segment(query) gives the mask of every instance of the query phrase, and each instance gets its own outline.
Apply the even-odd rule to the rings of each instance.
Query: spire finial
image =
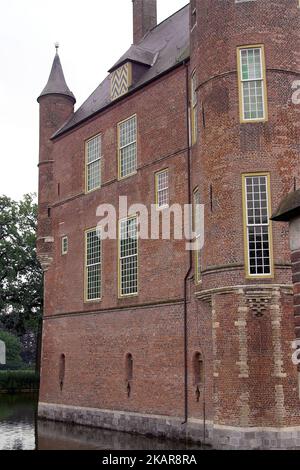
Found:
[[[46,86],[39,97],[40,99],[42,96],[49,95],[58,94],[66,96],[72,98],[73,101],[76,102],[75,98],[73,94],[68,87],[66,82],[61,64],[60,58],[58,54],[59,44],[57,41],[55,44],[56,53],[53,62],[49,78]]]

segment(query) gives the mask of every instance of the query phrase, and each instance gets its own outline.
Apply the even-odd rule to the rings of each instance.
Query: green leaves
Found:
[[[6,362],[8,366],[17,366],[21,364],[22,362],[20,354],[21,352],[21,344],[20,340],[16,336],[5,331],[0,331],[0,340],[4,341],[6,348]]]
[[[36,256],[36,241],[37,207],[34,194],[26,194],[19,203],[5,196],[0,196],[0,328],[12,331],[20,337],[29,330],[36,331],[38,327],[42,306],[42,271]]]
[[[20,392],[24,390],[29,391],[34,391],[38,390],[39,384],[39,376],[34,371],[26,370],[20,371],[15,370],[11,371],[0,371],[0,390],[11,392]],[[1,405],[0,413],[0,417],[5,417],[5,408]]]

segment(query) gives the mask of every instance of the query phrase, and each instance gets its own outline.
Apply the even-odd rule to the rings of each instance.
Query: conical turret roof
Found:
[[[75,104],[76,100],[74,94],[70,90],[67,85],[64,75],[62,67],[58,53],[56,52],[49,78],[47,84],[40,95],[38,99],[45,95],[58,94],[67,96],[73,99]]]

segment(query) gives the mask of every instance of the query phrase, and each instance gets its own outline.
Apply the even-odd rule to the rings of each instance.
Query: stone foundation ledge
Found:
[[[183,419],[179,418],[160,415],[151,415],[128,412],[97,409],[45,403],[39,402],[38,415],[40,419],[77,424],[122,432],[126,432],[175,440],[189,440],[190,442],[211,444],[212,422],[206,422],[205,441],[204,436],[203,420],[192,419],[186,424],[182,423]]]
[[[214,448],[221,449],[240,449],[244,450],[253,449],[266,450],[277,449],[277,450],[281,449],[285,450],[290,449],[300,449],[300,426],[276,428],[277,427],[237,427],[213,424],[213,438],[212,440]]]
[[[205,422],[205,441],[204,437],[204,425],[202,420],[190,419],[186,425],[181,418],[158,415],[152,415],[128,412],[118,411],[44,403],[39,402],[38,417],[46,420],[77,424],[109,430],[132,433],[163,438],[198,443],[205,443],[216,449],[300,449],[300,426],[279,428],[271,427],[237,427],[214,424],[210,421]]]

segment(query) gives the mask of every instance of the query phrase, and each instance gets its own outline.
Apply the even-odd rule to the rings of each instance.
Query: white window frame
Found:
[[[265,53],[263,43],[258,45],[249,45],[238,47],[237,51],[238,67],[238,74],[240,110],[240,122],[243,123],[259,122],[263,122],[268,120],[268,106],[267,95],[266,74]],[[250,83],[252,82],[261,82],[262,96],[263,116],[254,118],[245,117],[245,108],[244,83]],[[260,57],[261,75],[260,77],[244,79],[243,77],[242,62],[242,52],[246,50],[260,50]]]
[[[246,261],[245,265],[247,278],[273,278],[274,269],[273,266],[273,251],[272,230],[272,226],[270,218],[271,210],[270,174],[266,173],[243,174],[243,195],[244,217],[244,228],[245,250],[245,257]],[[250,228],[254,228],[256,227],[267,227],[268,233],[269,268],[269,272],[258,273],[256,268],[256,273],[251,273],[250,250]],[[261,209],[256,209],[253,205],[253,216],[249,215],[249,211],[248,202],[250,202],[247,187],[247,180],[256,178],[265,178],[266,192],[267,223],[255,223],[255,221],[252,223],[249,222],[249,217],[255,217],[255,210],[259,210],[261,213]],[[255,254],[255,259],[257,258],[257,254]],[[261,259],[265,259],[263,255]],[[259,252],[261,250],[255,249]]]
[[[139,261],[138,252],[139,254],[138,231],[138,219],[137,215],[133,215],[126,218],[119,220],[118,248],[118,284],[119,298],[133,297],[138,295],[139,287],[138,283],[139,273],[139,267],[138,265]],[[121,251],[121,242],[122,228],[122,224],[127,223],[131,220],[136,219],[136,231],[137,235],[136,244],[136,254],[130,255],[122,256]],[[122,261],[126,259],[126,260],[131,259],[136,259],[136,279],[135,277],[136,290],[129,292],[124,293],[123,288],[123,281],[122,276],[123,272],[122,267]]]
[[[85,263],[84,288],[84,292],[85,302],[96,302],[102,300],[102,249],[101,230],[97,227],[85,230]],[[88,259],[88,248],[87,244],[88,240],[88,234],[94,232],[95,232],[100,244],[100,262],[88,264],[87,257]],[[99,279],[100,281],[98,287],[100,295],[96,297],[89,297],[89,268],[94,267],[99,266],[99,275],[100,273]]]
[[[85,141],[85,189],[86,193],[89,193],[101,188],[102,182],[102,134],[98,134],[94,136]],[[91,188],[89,188],[90,184],[89,177],[89,167],[90,167],[98,162],[99,166],[99,183],[98,185]],[[89,162],[88,159],[88,147],[91,142],[96,139],[100,139],[99,147],[100,147],[99,155],[93,160]]]
[[[118,123],[118,178],[119,180],[127,178],[137,173],[137,118],[136,114]],[[134,143],[135,145],[135,152],[134,159],[135,159],[134,163],[135,163],[133,171],[130,172],[125,174],[122,174],[122,151],[127,148],[133,145]],[[129,142],[125,145],[121,146],[121,138],[120,140],[121,128],[122,126],[132,120],[136,121],[135,122],[135,139]]]
[[[164,168],[166,169],[161,170],[155,174],[155,182],[156,202],[156,208],[159,210],[170,207],[169,206],[169,172],[168,168]],[[167,177],[166,182],[167,180],[166,186],[165,186],[161,188],[159,187],[160,181],[160,177],[166,173]],[[160,203],[160,196],[163,191],[167,191],[167,198],[168,202],[163,204]]]
[[[61,253],[62,255],[66,255],[68,252],[68,238],[67,236],[63,236],[61,239]]]

